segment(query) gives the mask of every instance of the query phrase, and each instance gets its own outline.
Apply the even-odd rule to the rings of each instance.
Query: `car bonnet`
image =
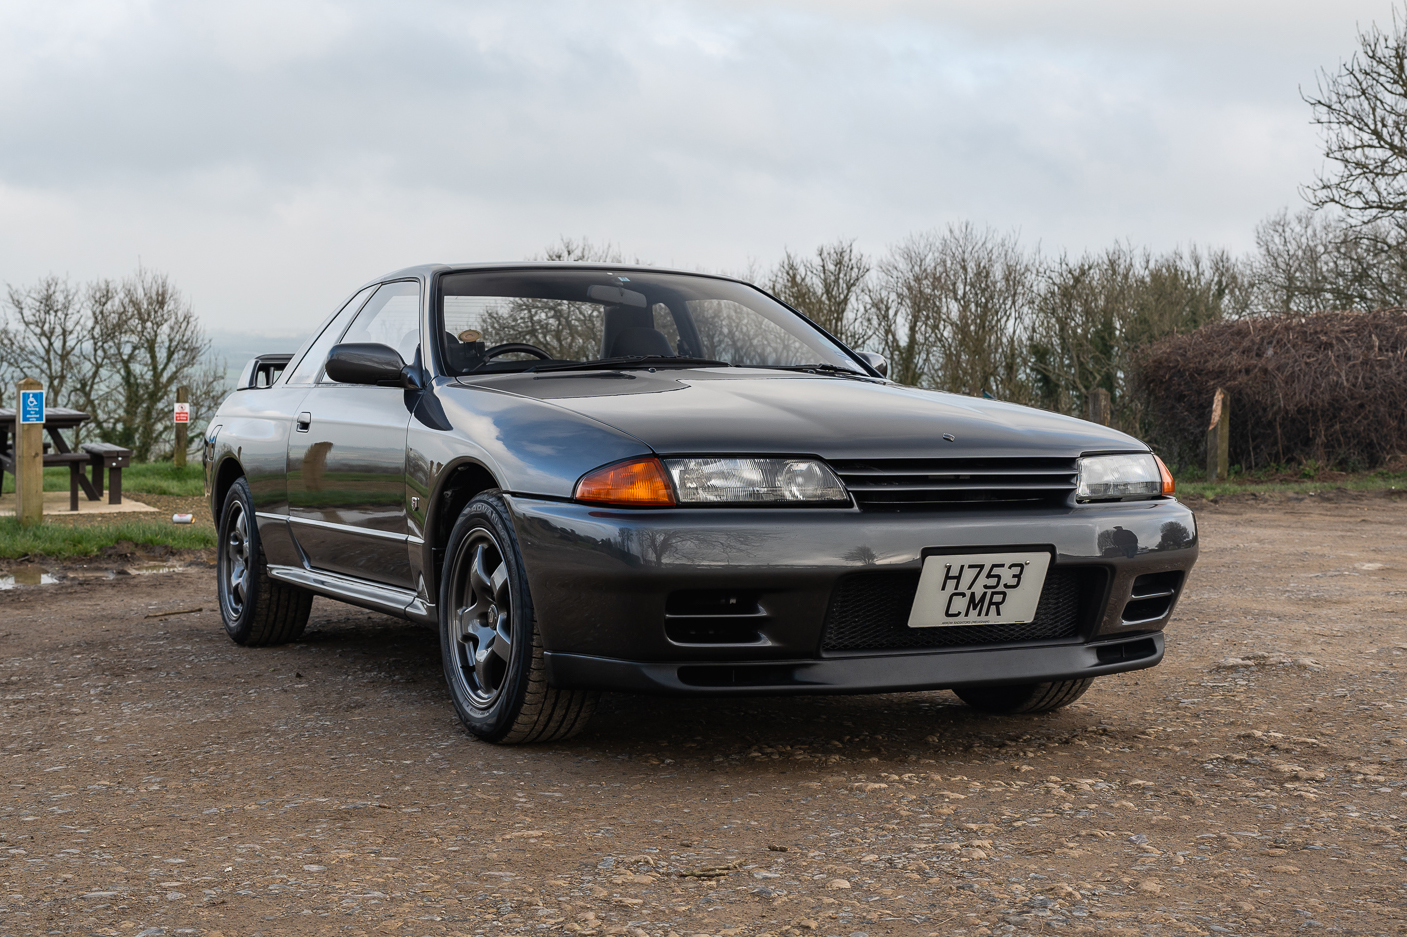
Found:
[[[478,386],[550,402],[626,432],[663,454],[751,453],[812,454],[828,458],[993,457],[1020,455],[1076,456],[1091,451],[1146,450],[1146,446],[1126,434],[1101,425],[1024,406],[873,381],[757,369],[690,369],[686,370],[512,374],[464,381]]]

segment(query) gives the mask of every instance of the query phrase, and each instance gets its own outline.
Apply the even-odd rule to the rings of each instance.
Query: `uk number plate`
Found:
[[[925,558],[920,580],[908,623],[911,628],[1030,623],[1034,617],[1050,561],[1048,552],[1030,553],[997,553],[954,555],[931,555]]]

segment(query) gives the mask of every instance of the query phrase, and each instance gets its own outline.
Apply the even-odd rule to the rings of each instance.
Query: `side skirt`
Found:
[[[411,606],[423,604],[414,591],[368,582],[339,574],[293,566],[269,564],[266,569],[271,577],[345,603],[403,618],[413,619],[419,617],[412,613]]]

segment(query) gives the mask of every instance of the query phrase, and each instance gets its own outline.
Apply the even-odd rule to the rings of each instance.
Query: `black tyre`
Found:
[[[470,732],[484,741],[508,744],[554,741],[572,736],[584,727],[596,705],[597,693],[552,688],[547,686],[543,650],[516,536],[506,507],[495,491],[477,495],[465,508],[449,537],[439,596],[441,646],[445,675],[456,710]]]
[[[217,563],[218,597],[225,630],[236,643],[247,646],[275,645],[295,640],[303,633],[309,616],[313,595],[305,590],[271,579],[268,575],[257,526],[251,493],[246,480],[242,477],[235,481],[226,496],[220,518]]]
[[[986,712],[1009,715],[1042,713],[1061,708],[1079,699],[1092,684],[1093,678],[1042,683],[984,687],[970,687],[954,690],[955,694],[970,706]]]

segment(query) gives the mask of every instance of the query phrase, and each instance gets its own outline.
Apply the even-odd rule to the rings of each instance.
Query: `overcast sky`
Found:
[[[47,273],[119,277],[141,264],[173,275],[212,329],[302,333],[363,280],[412,263],[522,259],[563,235],[609,241],[646,262],[735,272],[844,236],[876,252],[911,232],[966,220],[1008,231],[1047,251],[1098,249],[1120,239],[1161,249],[1192,242],[1246,251],[1263,216],[1301,201],[1297,189],[1320,168],[1318,138],[1298,91],[1354,51],[1356,26],[1390,21],[1389,0],[1184,0],[888,2],[877,0],[794,2],[314,2],[243,0],[237,3],[9,0],[0,5],[0,281],[21,285]]]

